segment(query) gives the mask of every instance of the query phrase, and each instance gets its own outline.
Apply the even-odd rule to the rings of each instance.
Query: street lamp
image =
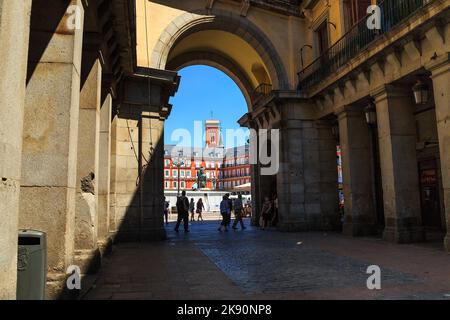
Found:
[[[177,168],[177,176],[178,180],[177,185],[177,196],[181,195],[180,194],[180,168],[185,165],[185,160],[183,157],[183,152],[184,151],[180,150],[176,159],[173,163]]]
[[[416,104],[425,104],[428,102],[429,96],[429,88],[427,84],[423,82],[419,79],[412,89],[413,91]]]

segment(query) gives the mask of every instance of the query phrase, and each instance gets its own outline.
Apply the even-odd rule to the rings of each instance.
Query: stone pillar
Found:
[[[28,52],[31,1],[20,1],[0,0],[0,68],[1,72],[0,85],[0,208],[1,215],[0,232],[0,300],[16,299],[17,259],[17,246],[19,207],[19,196],[21,177],[22,137]]]
[[[385,228],[383,236],[386,240],[401,243],[407,243],[423,240],[424,236],[422,224],[418,172],[416,150],[416,131],[413,99],[410,86],[406,88],[390,86],[384,86],[372,94],[375,100],[378,121],[379,142],[385,218]]]
[[[109,235],[110,207],[110,178],[111,156],[111,127],[112,105],[112,95],[108,94],[104,99],[100,113],[100,124],[99,157],[98,188],[98,241],[100,250],[102,255],[111,250],[111,239]]]
[[[318,137],[317,144],[319,147],[320,184],[320,203],[323,229],[330,230],[335,230],[339,229],[340,222],[339,209],[338,182],[337,159],[337,145],[336,138],[333,134],[331,122],[322,120],[315,123],[318,133]]]
[[[305,185],[303,153],[304,154],[301,142],[303,138],[303,122],[300,120],[284,120],[280,126],[280,168],[277,177],[277,184],[279,208],[279,218],[278,229],[288,231],[305,230],[306,219],[305,204]]]
[[[114,237],[120,241],[153,240],[163,239],[166,237],[163,221],[163,198],[164,194],[163,175],[164,141],[163,137],[164,121],[170,112],[170,108],[167,104],[169,95],[173,94],[178,85],[178,76],[172,72],[159,70],[145,69],[145,73],[127,77],[123,84],[120,103],[117,114],[114,118],[111,137],[112,141],[111,202],[111,215]],[[152,75],[157,72],[157,79]]]
[[[116,202],[117,195],[116,191],[118,183],[117,166],[120,164],[119,161],[118,149],[119,141],[117,137],[117,132],[120,130],[118,125],[119,121],[117,106],[113,104],[113,111],[115,114],[111,122],[111,146],[110,169],[110,183],[109,224],[109,235],[113,240],[118,231],[118,224],[116,220],[117,205],[117,200]]]
[[[72,29],[68,21],[73,18],[71,11],[67,11],[69,3],[79,5],[80,18],[83,22],[84,10],[81,0],[53,2],[50,7],[47,2],[37,1],[33,3],[31,22],[29,61],[23,136],[22,171],[19,228],[40,230],[47,233],[48,257],[47,298],[56,298],[65,287],[66,269],[72,264],[74,251],[75,209],[78,125],[80,86],[80,78],[83,24],[79,25],[77,29]]]
[[[279,126],[280,130],[280,166],[277,178],[277,185],[279,204],[279,229],[283,231],[295,231],[324,230],[323,217],[321,209],[319,153],[318,134],[313,118],[310,113],[311,105],[304,101],[279,104],[281,119]]]
[[[373,182],[372,165],[370,145],[370,134],[363,110],[353,106],[346,106],[337,112],[339,127],[342,160],[344,203],[344,208],[345,214],[343,228],[343,233],[352,236],[361,236],[370,235],[375,232],[376,218],[376,213],[373,201]]]
[[[100,114],[101,84],[102,68],[100,62],[96,57],[95,53],[84,52],[83,56],[81,93],[80,94],[80,103],[78,129],[77,177],[76,209],[75,214],[75,259],[74,263],[79,266],[83,274],[96,272],[100,266],[100,258],[97,241],[98,223],[98,192],[99,158]]]
[[[447,229],[447,233],[444,242],[446,250],[450,252],[450,119],[450,94],[449,90],[450,84],[450,53],[437,58],[428,65],[427,69],[431,71],[432,75],[436,113],[437,127],[439,137],[440,157],[442,177],[442,182],[444,193],[445,213]]]

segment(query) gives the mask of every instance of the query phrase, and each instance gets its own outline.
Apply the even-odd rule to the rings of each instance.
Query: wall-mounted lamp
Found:
[[[425,104],[428,102],[429,98],[429,86],[425,83],[420,80],[419,79],[415,85],[414,85],[412,89],[413,91],[416,104]]]
[[[368,125],[375,125],[377,122],[376,106],[374,102],[372,100],[367,107],[366,106],[365,111],[366,121]]]
[[[333,137],[334,137],[337,142],[338,140],[339,142],[340,138],[339,126],[337,122],[333,123],[333,124],[331,128]]]

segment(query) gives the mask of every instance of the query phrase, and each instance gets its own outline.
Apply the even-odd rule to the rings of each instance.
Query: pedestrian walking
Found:
[[[191,198],[191,200],[189,204],[189,210],[191,215],[190,217],[190,221],[195,221],[195,203],[193,198]]]
[[[185,232],[189,232],[189,201],[187,197],[186,196],[186,191],[182,191],[182,196],[178,197],[176,205],[177,209],[178,216],[176,226],[174,230],[177,232],[179,231],[179,226],[182,220],[184,223],[184,228]]]
[[[235,200],[234,205],[234,210],[235,218],[232,229],[237,230],[237,225],[239,222],[242,230],[245,230],[246,228],[244,225],[242,217],[243,215],[243,210],[242,195],[240,195],[239,194],[238,199]]]
[[[228,231],[228,228],[229,222],[228,222],[230,214],[230,210],[228,198],[225,194],[223,197],[223,199],[220,204],[220,210],[222,217],[222,221],[220,226],[218,229],[218,231],[222,231],[222,228],[224,228],[224,231]]]
[[[163,206],[163,213],[165,220],[166,226],[168,223],[168,216],[170,203],[167,200],[166,202],[166,197],[164,197]]]
[[[228,224],[227,226],[229,227],[231,223],[231,214],[234,208],[233,205],[233,201],[230,197],[230,194],[226,194],[228,202],[229,208],[229,212],[230,216],[228,220]]]
[[[272,215],[271,224],[272,226],[276,226],[278,222],[278,200],[277,193],[274,193],[272,199]]]
[[[198,217],[197,221],[200,221],[200,218],[202,222],[203,221],[202,212],[205,208],[202,200],[201,197],[197,202],[196,207],[196,211],[198,215]]]
[[[270,223],[272,214],[272,203],[267,195],[266,197],[265,195],[264,201],[262,207],[261,214],[263,222],[262,226],[262,230],[264,230],[269,227],[270,227]]]

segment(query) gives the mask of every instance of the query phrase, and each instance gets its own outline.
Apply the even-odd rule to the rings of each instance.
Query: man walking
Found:
[[[225,195],[224,194],[223,199],[220,204],[220,210],[222,217],[222,221],[220,226],[218,229],[218,231],[222,231],[222,229],[223,227],[225,231],[228,231],[228,227],[230,218],[230,212],[229,203],[227,195]]]
[[[178,215],[177,223],[175,228],[175,232],[179,232],[179,226],[182,220],[183,220],[184,224],[184,228],[185,232],[189,232],[189,201],[187,197],[186,196],[186,191],[182,191],[182,194],[178,199],[176,204]]]
[[[234,201],[234,207],[235,219],[232,228],[235,230],[237,230],[237,224],[240,223],[242,231],[243,230],[247,229],[246,228],[244,225],[242,217],[243,213],[243,208],[242,195],[239,195],[237,199]]]

